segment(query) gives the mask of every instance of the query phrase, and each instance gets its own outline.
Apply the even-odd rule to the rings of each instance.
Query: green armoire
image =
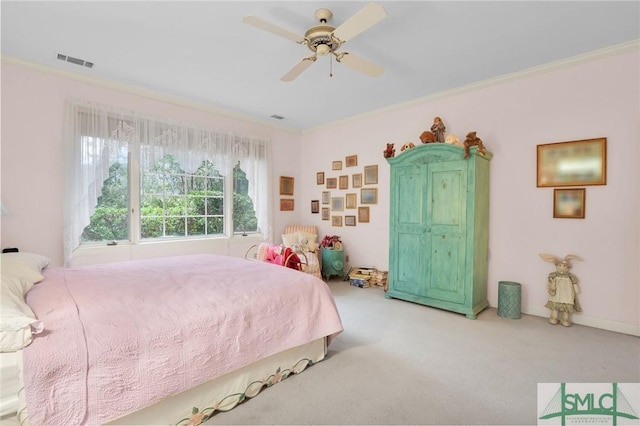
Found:
[[[390,239],[388,289],[385,297],[401,299],[463,314],[474,320],[478,313],[488,306],[487,291],[489,220],[489,167],[492,156],[487,150],[483,156],[474,146],[470,150],[470,156],[464,160],[464,150],[457,146],[441,143],[420,144],[388,160],[390,167]]]

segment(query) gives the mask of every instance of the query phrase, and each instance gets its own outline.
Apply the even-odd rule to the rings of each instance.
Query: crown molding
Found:
[[[321,125],[299,130],[280,124],[276,124],[220,107],[216,107],[164,94],[151,90],[105,80],[23,60],[13,57],[2,55],[2,62],[11,65],[22,67],[35,71],[53,75],[147,98],[223,116],[288,132],[298,135],[305,134],[351,122],[434,100],[470,92],[551,72],[606,58],[640,50],[640,39],[620,44],[538,66],[462,86],[368,112]]]
[[[287,126],[275,124],[271,122],[233,111],[220,107],[216,107],[178,97],[172,96],[148,89],[102,79],[52,67],[47,65],[27,61],[9,56],[1,55],[2,63],[28,69],[34,71],[113,90],[175,105],[189,108],[230,118],[254,124],[258,124],[264,126],[288,132],[299,135],[301,131]]]
[[[303,134],[348,123],[369,117],[401,109],[434,100],[471,92],[489,87],[532,77],[591,62],[618,55],[640,51],[640,39],[605,48],[538,66],[492,78],[472,83],[451,89],[382,108],[322,125],[304,129]]]

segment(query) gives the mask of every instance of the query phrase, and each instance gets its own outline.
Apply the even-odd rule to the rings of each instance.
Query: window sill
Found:
[[[202,238],[150,241],[144,241],[139,243],[119,242],[115,245],[99,244],[83,245],[74,251],[70,266],[85,266],[89,265],[122,261],[191,254],[209,253],[237,257],[243,257],[249,247],[264,240],[262,234],[249,234],[245,236],[238,234],[231,237]]]

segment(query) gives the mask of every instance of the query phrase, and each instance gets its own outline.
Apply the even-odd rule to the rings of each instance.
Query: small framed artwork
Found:
[[[344,222],[345,226],[356,226],[356,216],[354,215],[346,215],[344,218]]]
[[[371,165],[369,166],[365,166],[364,169],[364,183],[365,185],[372,184],[377,184],[378,182],[378,165]]]
[[[361,203],[364,204],[377,204],[377,188],[362,188],[361,191]]]
[[[333,161],[332,164],[332,170],[342,170],[342,161]]]
[[[357,206],[357,194],[355,193],[347,193],[345,199],[346,203],[345,205],[346,209],[355,209]]]
[[[322,220],[327,220],[327,222],[330,218],[330,209],[327,207],[323,207],[322,210],[322,215],[321,215]]]
[[[338,188],[341,189],[348,189],[349,177],[348,175],[342,175],[344,176],[339,176],[339,184]]]
[[[370,219],[370,211],[368,206],[364,207],[358,207],[358,222],[363,223],[369,223]]]
[[[348,167],[353,167],[357,166],[357,155],[350,155],[352,156],[347,156],[345,159],[345,166]]]
[[[323,191],[322,194],[322,204],[330,204],[330,198],[331,192],[329,191]]]
[[[584,188],[556,189],[554,191],[554,207],[553,218],[568,218],[585,219],[585,196],[586,191]]]
[[[293,211],[294,209],[294,199],[280,199],[280,211]]]
[[[606,185],[606,138],[583,140],[537,145],[537,187],[579,186],[596,185]]]
[[[336,189],[337,187],[337,178],[326,178],[326,188],[329,189]]]
[[[317,172],[316,175],[316,181],[317,185],[323,185],[325,182],[324,172]]]
[[[294,179],[293,177],[281,176],[280,179],[280,189],[279,191],[280,195],[286,195],[293,196],[294,194]]]
[[[337,215],[333,215],[332,217],[331,215],[331,222],[332,226],[341,227],[342,227],[342,216]]]
[[[356,174],[353,174],[352,177],[352,187],[355,188],[361,188],[362,186],[362,174],[360,173]]]
[[[311,203],[311,213],[314,214],[318,214],[319,212],[320,205],[320,201],[318,200],[312,200]]]
[[[342,197],[332,197],[331,200],[331,210],[334,211],[343,211],[344,209],[344,198]]]

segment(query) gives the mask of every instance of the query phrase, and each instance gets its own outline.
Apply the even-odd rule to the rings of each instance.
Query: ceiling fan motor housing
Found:
[[[331,19],[333,15],[329,9],[323,8],[316,10],[315,17],[320,23],[306,31],[305,37],[308,41],[307,45],[310,50],[320,55],[326,55],[338,49],[342,43],[335,39],[331,35],[336,28],[326,24]]]
[[[307,44],[310,50],[319,54],[325,55],[334,51],[340,47],[341,43],[330,35],[335,28],[328,25],[318,25],[310,28],[305,34],[305,38],[309,41]]]

